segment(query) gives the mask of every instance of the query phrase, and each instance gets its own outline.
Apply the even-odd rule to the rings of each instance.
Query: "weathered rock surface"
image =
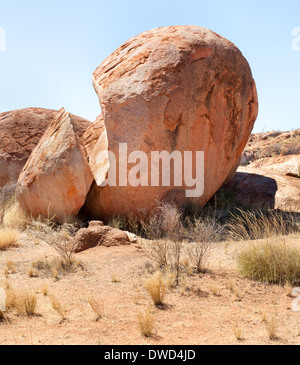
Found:
[[[232,203],[236,204],[251,205],[259,207],[265,207],[300,212],[300,179],[289,176],[285,176],[266,170],[256,168],[244,167],[239,167],[233,178],[225,188],[232,188],[235,193]]]
[[[269,170],[282,175],[287,175],[296,177],[300,177],[300,155],[291,155],[289,156],[278,156],[269,158],[265,158],[255,161],[248,166],[251,168],[261,168],[265,170]]]
[[[77,215],[84,202],[91,185],[93,178],[88,164],[86,152],[82,143],[77,136],[70,115],[62,108],[57,114],[33,151],[28,160],[21,173],[17,184],[16,195],[17,200],[23,210],[35,217],[40,215],[45,216],[55,216],[57,220],[62,220],[70,215]]]
[[[6,185],[16,183],[21,172],[32,151],[56,115],[58,111],[38,108],[29,108],[0,113],[0,188]],[[72,115],[70,115],[75,130],[79,138],[91,124],[88,120]]]
[[[90,156],[103,132],[105,132],[105,126],[104,119],[102,114],[100,114],[97,118],[94,123],[92,123],[88,129],[85,132],[82,137],[82,141],[86,149],[88,156]]]
[[[93,74],[93,84],[98,95],[103,113],[106,130],[101,133],[98,141],[89,157],[90,164],[96,182],[88,196],[85,208],[93,217],[104,218],[122,214],[148,214],[158,201],[174,194],[185,198],[185,190],[190,188],[183,182],[182,187],[174,187],[173,181],[169,187],[139,186],[113,186],[100,187],[107,175],[110,164],[108,160],[107,149],[115,154],[119,166],[119,143],[127,143],[129,155],[132,151],[144,151],[151,161],[150,151],[205,151],[205,179],[204,194],[196,199],[201,205],[205,204],[232,173],[238,162],[249,137],[258,113],[258,102],[255,84],[248,63],[241,53],[232,43],[213,32],[197,26],[175,26],[155,29],[141,34],[127,41],[101,64]],[[151,173],[149,168],[148,175],[149,185]],[[195,162],[192,169],[195,177]]]
[[[71,244],[76,247],[75,252],[81,252],[93,247],[100,246],[105,246],[107,247],[125,245],[130,245],[130,240],[128,234],[118,229],[113,228],[108,226],[104,226],[103,222],[97,221],[91,221],[88,228],[80,229],[76,234]]]

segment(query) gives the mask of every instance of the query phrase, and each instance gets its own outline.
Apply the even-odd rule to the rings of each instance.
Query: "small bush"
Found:
[[[189,261],[197,272],[202,272],[205,270],[204,265],[205,260],[210,251],[212,251],[215,247],[217,242],[221,240],[224,233],[224,228],[213,218],[197,218],[192,221],[188,220],[186,236],[190,242],[186,244],[186,253],[188,257]]]
[[[238,261],[238,268],[242,276],[255,280],[275,284],[283,284],[287,283],[299,285],[300,281],[300,248],[288,244],[282,239],[275,239],[271,241],[255,242],[252,243],[239,254]]]
[[[75,243],[71,243],[72,238],[78,230],[75,225],[65,223],[57,226],[53,221],[49,220],[43,221],[37,220],[33,220],[30,226],[27,231],[27,233],[35,238],[38,238],[44,241],[56,250],[59,254],[63,260],[66,266],[72,266],[73,256],[76,248]]]

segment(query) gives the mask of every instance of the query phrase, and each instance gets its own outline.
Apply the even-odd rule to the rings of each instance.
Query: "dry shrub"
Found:
[[[151,308],[147,307],[139,312],[138,315],[138,321],[140,330],[143,336],[148,337],[149,337],[153,336],[154,326],[154,318],[151,312]]]
[[[154,240],[151,244],[151,249],[149,255],[150,257],[154,262],[158,268],[163,269],[168,267],[169,265],[169,261],[170,241],[166,239],[156,239],[158,240]]]
[[[159,270],[154,275],[145,282],[145,287],[146,289],[150,295],[155,305],[163,305],[164,298],[165,294],[166,284],[162,274]]]
[[[184,238],[183,219],[182,214],[177,206],[174,204],[163,202],[161,202],[152,212],[150,216],[147,220],[142,222],[143,228],[144,233],[146,237],[150,239],[157,240],[162,238],[166,238],[172,241],[179,241]]]
[[[55,225],[52,220],[33,220],[30,226],[27,231],[28,234],[36,238],[43,240],[57,251],[63,260],[66,266],[72,266],[72,258],[76,247],[75,243],[70,243],[78,229],[75,225],[65,223],[61,225]]]
[[[228,238],[235,240],[254,240],[281,235],[289,235],[287,234],[298,232],[299,228],[297,227],[296,220],[293,214],[280,211],[270,211],[265,213],[261,210],[251,211],[244,211],[240,209],[237,209],[237,213],[234,213],[233,216],[226,225],[228,232]]]
[[[274,239],[258,242],[254,242],[248,245],[238,256],[238,268],[242,276],[255,280],[275,284],[283,284],[288,283],[296,285],[300,283],[300,248],[287,243],[282,239]]]
[[[208,253],[214,249],[217,241],[220,241],[224,233],[224,228],[219,224],[215,218],[197,218],[192,221],[188,220],[186,235],[190,242],[186,245],[186,253],[188,258],[194,269],[198,272],[203,272],[205,269],[204,264]]]
[[[97,300],[93,297],[89,297],[88,300],[88,302],[92,309],[96,315],[96,322],[103,318],[104,316],[104,304],[102,300]]]
[[[20,232],[15,229],[8,228],[4,228],[0,230],[0,250],[5,250],[10,247],[13,246],[17,245],[18,239]]]

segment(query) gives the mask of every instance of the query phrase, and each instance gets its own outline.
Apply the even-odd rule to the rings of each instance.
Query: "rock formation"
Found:
[[[234,44],[212,31],[196,26],[173,26],[149,31],[132,38],[120,47],[97,68],[93,76],[93,84],[99,98],[106,128],[99,127],[95,133],[98,139],[88,143],[89,161],[95,180],[86,202],[85,209],[94,218],[106,218],[123,214],[148,214],[155,205],[156,201],[175,197],[181,202],[186,199],[186,190],[192,189],[183,178],[180,184],[174,184],[172,177],[170,186],[151,186],[151,173],[148,165],[148,186],[116,186],[102,186],[112,168],[112,162],[107,151],[113,152],[116,158],[117,178],[119,174],[119,143],[127,143],[128,155],[134,151],[143,151],[151,162],[151,152],[193,151],[204,151],[204,193],[194,200],[203,206],[222,185],[224,181],[232,176],[252,130],[258,111],[257,92],[248,62]],[[196,173],[195,157],[193,163],[193,177]],[[132,162],[128,169],[136,164]],[[175,174],[171,168],[171,177]]]
[[[10,184],[16,183],[21,172],[32,151],[35,147],[57,113],[58,111],[38,108],[29,108],[0,113],[0,188]],[[72,115],[70,115],[75,130],[79,138],[91,124],[88,120]]]
[[[103,222],[97,221],[91,221],[88,228],[80,229],[76,234],[73,240],[70,245],[75,246],[75,252],[81,252],[93,247],[99,246],[103,246],[107,247],[123,245],[130,245],[130,239],[128,234],[118,229],[113,228],[108,226],[104,226]]]
[[[23,210],[35,217],[40,215],[48,217],[54,216],[58,220],[62,220],[71,215],[77,215],[85,200],[93,179],[88,163],[85,149],[82,143],[76,134],[75,128],[70,116],[63,108],[57,114],[31,154],[19,177],[17,185],[16,194],[17,201]]]

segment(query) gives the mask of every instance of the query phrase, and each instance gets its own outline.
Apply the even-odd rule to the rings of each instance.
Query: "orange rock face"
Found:
[[[21,172],[32,151],[35,147],[46,130],[57,114],[57,111],[38,108],[28,108],[24,109],[11,111],[0,114],[0,188],[6,185],[16,183]],[[84,132],[91,124],[88,120],[72,115],[71,116],[75,131],[80,138]]]
[[[94,87],[98,95],[103,113],[106,130],[102,130],[98,141],[89,155],[91,168],[96,182],[87,198],[86,209],[93,218],[107,218],[122,214],[148,214],[155,205],[157,200],[176,197],[180,202],[186,199],[186,190],[191,188],[183,180],[181,186],[173,183],[169,186],[118,186],[109,186],[101,187],[111,167],[106,150],[113,152],[117,159],[117,176],[119,176],[119,143],[127,143],[128,155],[134,151],[144,151],[151,161],[151,152],[172,151],[204,151],[204,193],[199,197],[193,198],[203,206],[222,185],[228,176],[233,174],[251,132],[258,113],[258,102],[256,88],[248,62],[234,44],[213,32],[197,26],[175,26],[155,29],[141,34],[131,39],[121,46],[98,67],[93,76]],[[195,159],[193,165],[194,177],[196,172]],[[151,173],[149,168],[148,177],[149,182]]]
[[[77,136],[70,115],[61,109],[57,114],[33,151],[28,160],[21,173],[17,184],[16,195],[17,201],[23,210],[35,217],[40,215],[45,216],[55,216],[56,219],[61,220],[71,215],[77,215],[84,202],[91,185],[93,177],[88,164],[86,151],[81,141]]]

